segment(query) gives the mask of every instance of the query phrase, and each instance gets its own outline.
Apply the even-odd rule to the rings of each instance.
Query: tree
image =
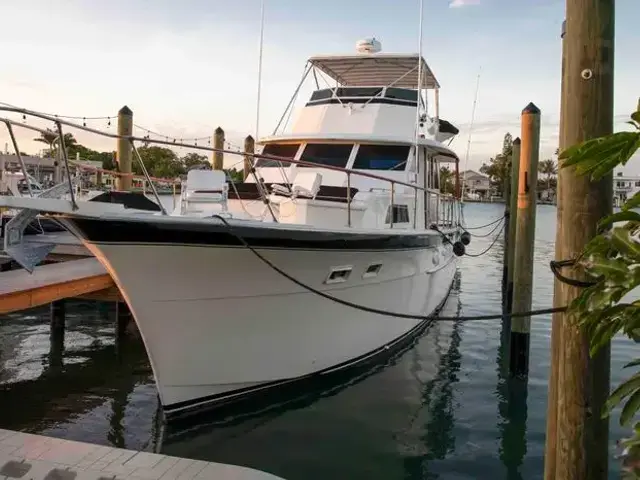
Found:
[[[636,295],[627,295],[640,287],[640,269],[636,268],[640,263],[640,213],[633,210],[640,206],[640,192],[636,192],[622,207],[621,211],[602,219],[598,224],[599,230],[605,231],[591,240],[580,257],[580,264],[593,280],[592,286],[585,288],[569,307],[580,319],[581,325],[589,336],[592,355],[609,342],[617,333],[621,332],[636,342],[640,342],[640,300],[631,301]],[[587,141],[570,148],[559,155],[563,168],[575,166],[577,174],[589,175],[592,180],[599,180],[620,165],[625,165],[640,147],[640,104],[628,123],[634,126],[637,131],[616,133]],[[636,372],[632,377],[617,387],[611,394],[607,404],[607,411],[602,415],[608,415],[613,407],[624,402],[620,418],[621,425],[630,425],[640,409],[640,372]],[[620,443],[625,448],[623,466],[626,472],[625,478],[640,478],[640,421],[633,426],[632,436]],[[640,364],[640,357],[626,364],[624,368],[637,368]]]
[[[501,153],[490,159],[488,164],[483,164],[479,171],[488,176],[490,180],[491,184],[495,191],[502,195],[505,180],[508,175],[510,165],[510,161],[513,143],[513,139],[510,133],[506,133],[503,140],[503,145]]]
[[[47,144],[49,147],[49,157],[55,157],[57,153],[57,148],[59,137],[58,133],[48,128],[45,132],[41,132],[40,137],[35,138],[32,140]],[[72,133],[67,133],[63,135],[67,155],[75,155],[75,149],[78,143]]]
[[[542,174],[546,175],[546,189],[549,190],[551,189],[551,177],[557,175],[557,170],[556,163],[551,159],[547,159],[540,162],[539,167]]]
[[[181,158],[181,162],[183,163],[186,170],[188,170],[193,167],[197,167],[201,168],[211,164],[210,163],[205,155],[194,153],[190,153]]]
[[[454,193],[454,185],[453,178],[454,174],[453,173],[448,166],[441,166],[439,174],[439,188],[442,193]]]
[[[148,171],[150,176],[162,178],[175,178],[185,173],[185,169],[183,164],[178,158],[176,154],[171,149],[157,146],[147,146],[145,147],[140,147],[138,151],[143,162]],[[132,167],[134,173],[141,176],[143,173],[138,161],[134,161]]]

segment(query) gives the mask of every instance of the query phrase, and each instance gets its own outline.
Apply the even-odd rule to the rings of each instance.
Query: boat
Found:
[[[459,131],[439,116],[439,83],[421,54],[383,54],[376,39],[359,42],[356,54],[315,56],[309,59],[301,84],[309,79],[329,79],[326,89],[317,84],[289,131],[280,123],[273,134],[257,140],[262,152],[248,156],[252,173],[242,182],[230,182],[221,170],[189,170],[176,209],[171,212],[107,203],[60,199],[0,198],[0,205],[48,213],[78,237],[110,273],[131,310],[147,350],[165,417],[170,418],[265,395],[272,390],[323,378],[384,357],[417,338],[447,298],[465,242],[457,181],[455,195],[441,193],[438,186],[440,166],[452,165],[458,173],[459,157],[446,145]],[[300,86],[286,110],[293,108]],[[435,115],[428,113],[434,101]]]

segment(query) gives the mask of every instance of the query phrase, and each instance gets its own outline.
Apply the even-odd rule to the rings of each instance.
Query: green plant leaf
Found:
[[[640,366],[640,358],[638,358],[624,365],[623,368],[628,368],[638,366]],[[639,423],[639,428],[640,426],[640,421]]]
[[[632,120],[638,123],[640,123],[640,110],[637,111],[631,114],[631,116]]]
[[[640,206],[640,191],[635,193],[632,197],[625,202],[622,207],[622,210],[629,210],[636,207]]]
[[[636,390],[629,398],[626,402],[621,413],[620,420],[620,425],[625,425],[629,424],[634,417],[636,413],[640,407],[640,390]]]
[[[608,399],[605,404],[605,409],[606,413],[605,416],[617,405],[625,398],[630,395],[634,392],[640,389],[640,375],[636,374],[626,381],[621,384],[613,391]]]
[[[612,243],[621,254],[627,256],[631,257],[636,260],[640,260],[640,245],[631,238],[629,231],[621,227],[617,227],[612,229],[611,239]]]
[[[617,222],[630,221],[640,221],[640,213],[628,210],[622,210],[624,211],[617,212],[602,219],[598,223],[598,229],[601,229],[610,225]],[[639,196],[638,202],[640,202],[640,198]],[[635,195],[634,196],[630,201],[634,199]]]

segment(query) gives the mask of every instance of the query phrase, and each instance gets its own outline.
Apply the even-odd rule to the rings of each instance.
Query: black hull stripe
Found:
[[[81,217],[64,217],[64,221],[78,234],[90,243],[103,244],[134,244],[216,246],[243,246],[236,236],[229,233],[228,227],[218,222],[202,223],[170,222],[134,219],[108,219]],[[246,240],[251,247],[262,248],[299,249],[306,250],[345,250],[360,251],[409,250],[435,247],[444,243],[441,235],[428,232],[420,233],[409,231],[405,234],[341,232],[321,232],[309,230],[269,228],[245,226],[233,226],[234,232]]]
[[[411,345],[425,330],[432,320],[426,320],[421,322],[409,331],[391,342],[367,353],[331,367],[303,376],[289,379],[263,383],[253,386],[217,394],[210,395],[167,405],[163,405],[163,411],[167,420],[182,418],[200,413],[204,410],[212,410],[216,408],[235,406],[245,401],[249,401],[255,398],[265,396],[276,391],[287,387],[301,389],[319,379],[329,380],[332,375],[344,374],[353,369],[359,368],[369,364],[377,364],[388,358],[392,357],[403,349]],[[434,310],[434,314],[440,311],[448,299],[453,281],[447,294],[441,304]]]

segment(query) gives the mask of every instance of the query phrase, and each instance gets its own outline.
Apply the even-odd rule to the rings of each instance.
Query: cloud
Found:
[[[449,8],[459,8],[472,5],[476,5],[480,4],[480,0],[450,0]]]

